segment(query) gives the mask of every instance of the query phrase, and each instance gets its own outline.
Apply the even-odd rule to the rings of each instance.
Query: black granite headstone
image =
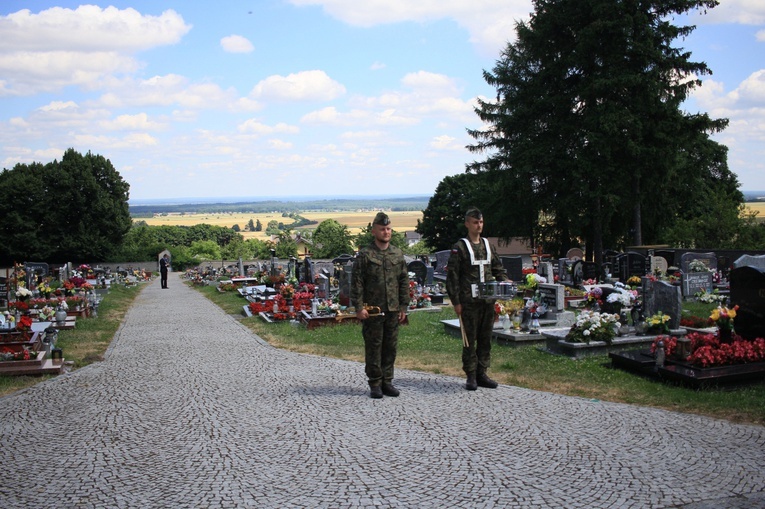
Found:
[[[734,268],[730,273],[730,292],[731,306],[739,305],[734,321],[734,329],[737,334],[748,340],[752,340],[756,338],[765,338],[765,271],[754,267],[745,266]]]
[[[310,258],[306,257],[304,261],[304,265],[303,276],[305,282],[311,284],[315,283],[314,278],[313,264]]]
[[[504,257],[503,255],[500,260],[509,278],[510,279],[515,282],[524,282],[523,267],[523,258],[519,256]]]
[[[426,284],[427,277],[428,273],[428,268],[425,263],[419,260],[414,260],[408,264],[407,268],[408,272],[414,273],[414,280],[420,284]]]
[[[582,264],[582,276],[584,280],[599,280],[601,275],[601,271],[597,263],[593,262],[585,261]]]

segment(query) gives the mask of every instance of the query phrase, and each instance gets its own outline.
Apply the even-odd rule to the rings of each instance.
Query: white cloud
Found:
[[[362,2],[355,0],[289,0],[292,4],[300,6],[319,5],[330,15],[347,23],[356,26],[368,27],[383,24],[407,21],[426,22],[442,19],[450,18],[469,32],[469,40],[483,52],[489,55],[494,55],[507,44],[509,38],[514,37],[516,20],[527,19],[533,8],[530,0],[473,0],[469,2],[462,0],[420,0],[416,2],[409,0],[366,0]]]
[[[343,85],[331,79],[325,72],[318,70],[310,70],[291,74],[287,76],[273,75],[258,83],[252,90],[250,96],[259,99],[265,99],[287,101],[330,101],[346,93],[346,89]]]
[[[241,133],[261,135],[268,135],[276,133],[280,133],[295,134],[299,133],[299,128],[296,126],[292,126],[285,123],[279,123],[274,126],[270,126],[262,123],[254,119],[249,119],[238,126],[238,131]]]
[[[267,142],[269,147],[278,150],[287,150],[293,148],[293,144],[291,143],[276,139],[272,139]]]
[[[142,66],[132,55],[136,52],[163,45],[175,44],[191,29],[178,14],[169,9],[159,16],[143,15],[131,8],[123,10],[112,7],[103,9],[93,5],[83,5],[74,10],[56,7],[33,14],[27,9],[0,17],[0,74],[5,78],[0,85],[0,95],[29,95],[39,92],[52,92],[71,85],[86,87],[98,86],[100,81],[115,73],[133,73]]]
[[[149,120],[147,113],[140,113],[133,115],[121,115],[112,120],[100,122],[100,124],[103,129],[113,131],[134,131],[157,130],[162,128],[162,124]]]
[[[130,53],[158,46],[177,43],[191,28],[176,11],[168,10],[158,16],[144,15],[131,8],[121,10],[115,7],[100,8],[94,5],[81,5],[75,10],[57,7],[45,10],[35,14],[26,9],[4,16],[0,16],[0,51],[41,51],[107,52]]]
[[[706,13],[698,12],[694,17],[694,21],[698,24],[723,23],[733,23],[747,25],[756,25],[765,24],[765,3],[760,0],[722,0],[720,4],[712,9],[706,11]]]
[[[301,122],[308,124],[322,124],[339,126],[362,125],[389,126],[397,126],[414,125],[419,123],[420,119],[413,116],[402,115],[392,108],[381,111],[373,111],[357,109],[353,109],[346,113],[340,113],[335,107],[329,107],[306,114],[301,118]]]
[[[186,109],[204,109],[233,107],[239,100],[234,89],[230,88],[225,90],[221,89],[219,85],[212,83],[191,83],[186,77],[174,74],[162,75],[143,80],[127,79],[113,82],[110,87],[110,92],[103,95],[99,98],[99,103],[107,107],[116,108],[130,106],[165,106],[174,105]]]
[[[384,69],[386,66],[386,64],[379,62],[375,62],[370,66],[370,70],[374,70],[373,71]]]
[[[247,38],[237,35],[231,35],[221,39],[220,43],[224,51],[231,53],[249,53],[254,51],[254,46]]]
[[[760,42],[765,42],[765,30],[761,30],[756,33],[756,40]]]
[[[461,150],[465,148],[456,142],[456,138],[446,135],[442,135],[433,138],[430,144],[431,147],[438,150]]]

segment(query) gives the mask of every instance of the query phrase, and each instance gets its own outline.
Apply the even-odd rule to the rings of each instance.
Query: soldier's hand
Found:
[[[363,308],[362,308],[356,312],[356,315],[357,319],[362,321],[367,319],[369,318],[369,314],[367,310]]]
[[[405,310],[400,310],[398,316],[399,314],[398,319],[399,323],[403,323],[406,319],[406,317],[407,315]]]
[[[455,312],[459,318],[460,315],[461,317],[462,311],[462,305],[460,304],[455,304],[454,307]]]

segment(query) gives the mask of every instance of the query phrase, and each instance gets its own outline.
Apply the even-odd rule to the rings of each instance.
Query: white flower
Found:
[[[28,297],[32,296],[32,292],[30,290],[25,287],[18,287],[16,294],[17,297]]]

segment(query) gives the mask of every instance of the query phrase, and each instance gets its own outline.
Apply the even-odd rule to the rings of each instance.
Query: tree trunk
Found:
[[[642,236],[642,227],[640,189],[640,178],[636,175],[634,179],[634,192],[635,200],[633,206],[633,222],[634,236],[633,241],[634,245],[639,246],[643,245]]]

